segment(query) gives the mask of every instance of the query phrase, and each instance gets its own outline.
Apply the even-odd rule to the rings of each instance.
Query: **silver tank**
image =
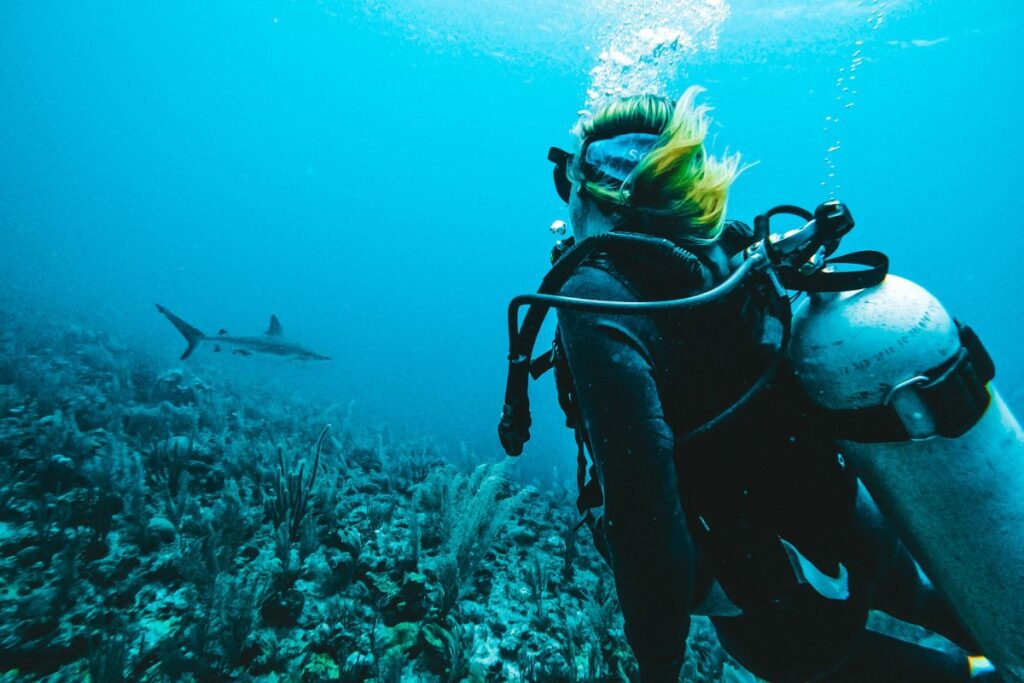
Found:
[[[955,439],[934,436],[896,443],[863,443],[841,440],[838,446],[925,571],[1006,680],[1024,681],[1024,433],[990,382],[991,405],[970,431]],[[810,397],[821,407],[836,409],[860,408],[882,404],[891,394],[910,433],[922,438],[931,433],[931,418],[910,392],[892,390],[948,359],[960,348],[959,336],[952,318],[935,298],[915,283],[889,274],[882,284],[862,291],[813,295],[795,311],[790,355],[793,366]]]

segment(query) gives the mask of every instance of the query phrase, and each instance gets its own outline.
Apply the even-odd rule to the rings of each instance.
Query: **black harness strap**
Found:
[[[603,495],[597,474],[596,465],[588,464],[587,453],[587,444],[585,432],[581,427],[574,431],[578,450],[577,455],[577,478],[578,494],[576,505],[580,514],[586,514],[589,510],[603,505]]]
[[[809,293],[852,291],[869,288],[878,284],[886,277],[889,266],[889,258],[881,252],[865,250],[851,253],[841,256],[827,259],[829,265],[839,264],[864,266],[864,268],[852,271],[818,271],[811,274],[804,274],[792,268],[780,268],[778,272],[779,279],[787,289]]]
[[[554,348],[534,358],[530,363],[530,375],[532,379],[536,380],[554,367],[555,361],[555,355]]]
[[[559,332],[556,331],[551,350],[540,358],[549,359],[555,373],[555,382],[558,401],[566,420],[566,426],[573,430],[577,449],[577,462],[576,479],[578,496],[576,506],[583,519],[577,524],[576,529],[585,524],[591,526],[596,519],[591,510],[603,504],[603,495],[598,478],[596,464],[588,464],[587,454],[589,447],[586,434],[576,398],[575,388],[564,353]]]

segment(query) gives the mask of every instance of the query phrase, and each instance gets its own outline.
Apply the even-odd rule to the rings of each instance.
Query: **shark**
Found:
[[[255,353],[259,353],[294,358],[301,360],[331,360],[329,356],[322,355],[284,337],[282,327],[276,315],[271,315],[269,326],[264,334],[252,336],[235,336],[222,329],[214,336],[209,336],[183,320],[161,305],[156,303],[157,310],[166,317],[185,338],[188,345],[181,356],[181,360],[187,359],[203,341],[213,343],[215,352],[221,351],[222,346],[233,347],[232,355],[249,356]]]

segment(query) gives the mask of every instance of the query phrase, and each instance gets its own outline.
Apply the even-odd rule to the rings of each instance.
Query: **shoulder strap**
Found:
[[[566,426],[573,430],[577,451],[577,467],[576,471],[577,495],[576,506],[579,513],[584,516],[577,528],[594,518],[591,510],[603,504],[603,496],[598,477],[597,470],[592,457],[588,459],[589,444],[576,397],[575,387],[563,348],[559,331],[556,329],[551,351],[541,357],[549,360],[554,372],[558,403],[564,413]]]

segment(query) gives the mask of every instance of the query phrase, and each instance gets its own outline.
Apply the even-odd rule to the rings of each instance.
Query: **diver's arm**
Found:
[[[657,335],[653,322],[647,316],[594,314],[565,311],[559,313],[559,325],[589,442],[601,474],[605,503],[605,531],[628,640],[641,665],[641,681],[676,680],[685,655],[690,609],[694,601],[694,577],[697,558],[679,499],[673,453],[674,434],[665,419],[655,380],[651,346]],[[636,300],[625,286],[612,275],[595,267],[582,267],[561,292],[565,295],[599,299]],[[663,675],[655,674],[652,669],[662,669]]]

